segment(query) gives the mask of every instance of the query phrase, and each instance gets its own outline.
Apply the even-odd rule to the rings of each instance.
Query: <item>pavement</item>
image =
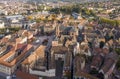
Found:
[[[0,73],[0,79],[6,79],[6,75],[7,77],[8,75],[1,72]]]

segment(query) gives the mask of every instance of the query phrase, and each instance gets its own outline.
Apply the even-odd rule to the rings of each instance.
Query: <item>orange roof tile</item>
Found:
[[[26,47],[20,55],[15,58],[9,63],[5,61],[3,61],[11,55],[15,54],[15,49],[14,51],[15,47],[14,47],[10,50],[11,51],[7,53],[7,54],[0,58],[0,64],[10,67],[16,64],[19,60],[23,58],[28,50],[32,48],[32,45],[28,44],[27,46],[26,44]],[[21,46],[22,46],[22,45],[21,44]]]
[[[21,42],[22,40],[22,38],[16,38],[16,42]]]
[[[9,39],[8,38],[4,38],[0,40],[2,41],[0,42],[4,43],[8,42]]]
[[[24,64],[31,64],[31,62],[36,60],[36,56],[43,58],[45,53],[44,52],[44,51],[46,47],[47,46],[41,46],[43,45],[39,46],[36,50],[36,52],[35,50],[33,54],[32,54],[21,63]]]

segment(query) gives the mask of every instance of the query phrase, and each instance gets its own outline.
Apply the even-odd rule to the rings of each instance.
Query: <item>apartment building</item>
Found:
[[[5,24],[1,19],[0,22],[0,28],[5,28]]]
[[[12,50],[11,48],[9,52],[0,58],[0,72],[5,73],[3,74],[9,75],[13,74],[16,70],[18,67],[19,69],[20,63],[30,54],[28,53],[32,51],[32,45],[28,44],[15,44],[17,45],[13,46]]]
[[[44,49],[45,51],[46,46],[41,46],[43,45],[40,46],[29,56],[21,63],[22,65],[22,71],[30,73],[29,69],[33,69],[38,67],[36,66],[40,66],[38,63],[39,61],[43,61],[44,63],[44,58],[45,54]],[[43,63],[41,63],[41,67],[42,65],[43,67]],[[39,65],[37,65],[37,64],[38,64]],[[38,70],[39,72],[39,69]],[[33,74],[34,74],[34,73],[33,72]],[[36,73],[36,75],[37,75],[37,74]]]

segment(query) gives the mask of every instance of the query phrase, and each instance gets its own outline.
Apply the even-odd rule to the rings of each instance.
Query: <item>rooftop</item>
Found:
[[[40,46],[27,58],[21,63],[24,64],[30,64],[34,61],[36,60],[36,56],[43,58],[44,56],[44,51],[46,47],[47,46],[41,46],[43,45]]]
[[[20,55],[14,58],[10,63],[5,61],[3,60],[5,60],[10,56],[16,53],[15,50],[15,46],[6,54],[0,58],[0,64],[10,67],[14,65],[19,61],[21,60],[19,59],[22,59],[28,50],[29,51],[32,47],[32,45],[28,44],[29,45],[22,44],[20,45],[18,45],[17,48],[18,49],[24,46],[25,46],[25,48]]]
[[[105,61],[103,66],[102,69],[104,72],[105,73],[109,71],[109,70],[113,65],[115,61],[114,60],[109,58],[110,59],[108,59]]]
[[[75,76],[76,76],[80,77],[78,76],[84,77],[90,79],[99,79],[87,73],[83,72],[78,72],[80,73],[76,73]]]
[[[51,50],[55,52],[56,53],[60,54],[64,54],[64,53],[68,52],[68,48],[63,46],[53,46]]]

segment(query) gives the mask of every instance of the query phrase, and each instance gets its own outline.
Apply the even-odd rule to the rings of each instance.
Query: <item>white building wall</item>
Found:
[[[0,21],[0,28],[5,28],[5,23],[2,21]]]
[[[42,71],[29,69],[30,74],[38,75],[41,76],[45,76],[50,77],[55,76],[55,69],[51,69],[47,71],[46,69],[46,71]]]
[[[8,67],[3,65],[0,65],[0,72],[10,75],[11,73],[11,68]]]
[[[4,10],[0,10],[0,14],[8,15],[8,12]]]

